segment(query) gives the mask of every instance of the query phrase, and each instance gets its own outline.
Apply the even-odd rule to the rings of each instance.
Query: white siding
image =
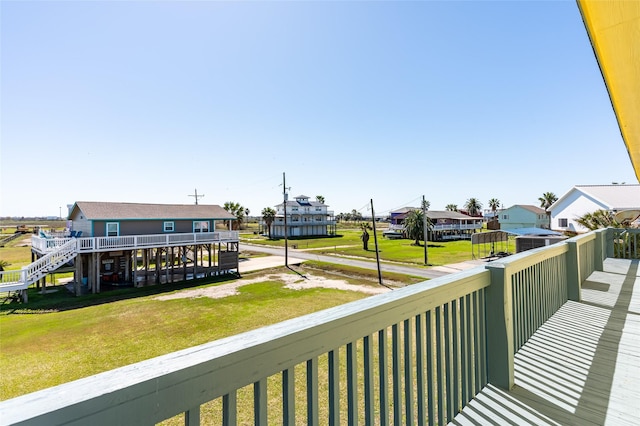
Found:
[[[592,213],[597,210],[602,209],[608,210],[607,206],[577,190],[573,189],[572,191],[552,206],[551,213],[551,229],[561,231],[569,231],[581,233],[589,231],[587,229],[578,224],[575,220],[587,213]],[[567,219],[567,227],[560,227],[559,223],[559,219]]]

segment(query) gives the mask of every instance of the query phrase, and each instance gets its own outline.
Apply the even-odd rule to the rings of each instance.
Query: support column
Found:
[[[137,277],[138,279],[138,249],[134,249],[132,254],[133,258],[132,271],[133,271],[132,275],[132,279],[134,287],[138,287],[138,282]]]
[[[95,275],[96,279],[96,289],[95,293],[100,293],[101,289],[101,281],[100,277],[101,263],[102,253],[96,253],[96,258],[97,260],[95,265],[96,267]]]
[[[487,343],[486,347],[488,382],[509,391],[514,385],[514,356],[515,350],[513,334],[512,301],[512,288],[511,277],[504,264],[493,262],[485,267],[491,272],[491,285],[485,289],[486,325]]]
[[[175,262],[175,247],[172,246],[170,249],[170,267],[171,281],[173,284],[174,280]]]
[[[187,255],[187,251],[186,246],[183,246],[182,248],[182,252],[181,259],[183,266],[183,280],[186,280],[187,278],[187,262],[188,260]]]

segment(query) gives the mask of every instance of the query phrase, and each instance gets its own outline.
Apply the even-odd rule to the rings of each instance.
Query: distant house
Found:
[[[288,200],[286,203],[286,237],[322,236],[335,235],[336,229],[336,223],[333,211],[328,211],[328,205],[317,201],[310,201],[309,197],[304,195],[300,195],[295,197],[293,201]],[[285,202],[275,205],[276,209],[276,215],[275,219],[271,225],[271,236],[277,238],[281,238],[285,236]]]
[[[430,234],[430,240],[470,239],[472,234],[481,229],[482,229],[483,216],[473,217],[459,212],[427,210],[426,214],[432,226]],[[411,210],[420,210],[416,207],[406,207],[390,213],[391,221],[388,231],[384,232],[386,236],[392,236],[398,233],[404,233],[404,220]]]
[[[538,228],[549,229],[549,219],[544,209],[531,205],[515,205],[503,210],[498,213],[498,218],[501,230],[506,230],[524,228]]]
[[[640,185],[576,185],[549,207],[551,214],[551,228],[558,231],[587,232],[588,230],[577,223],[576,219],[588,213],[592,213],[598,210],[606,210],[614,213],[622,210],[633,209],[640,209]]]

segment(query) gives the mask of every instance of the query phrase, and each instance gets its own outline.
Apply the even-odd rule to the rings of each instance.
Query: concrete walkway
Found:
[[[384,272],[392,272],[432,279],[438,277],[484,265],[488,262],[480,260],[471,260],[464,262],[427,268],[416,266],[403,265],[384,262],[381,262],[381,270]],[[239,267],[240,273],[279,266],[284,266],[284,249],[277,247],[269,247],[244,243],[240,243],[240,251],[244,250],[265,253],[271,255],[267,257],[250,259],[245,261],[241,261]],[[376,262],[337,256],[322,255],[306,251],[293,249],[289,248],[288,253],[289,265],[298,264],[306,260],[313,260],[344,265],[368,269],[377,269]]]

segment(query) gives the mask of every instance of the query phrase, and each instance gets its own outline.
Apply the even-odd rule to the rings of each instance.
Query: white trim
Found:
[[[200,220],[198,221],[193,221],[192,224],[193,229],[193,233],[198,233],[209,232],[210,230],[210,225],[209,221],[204,220]],[[203,227],[202,224],[206,224]],[[200,225],[197,228],[196,225]]]
[[[115,237],[119,236],[119,222],[106,222],[105,227],[105,236],[110,237]],[[116,226],[115,235],[112,235],[110,229],[109,231],[110,225],[114,225]]]

